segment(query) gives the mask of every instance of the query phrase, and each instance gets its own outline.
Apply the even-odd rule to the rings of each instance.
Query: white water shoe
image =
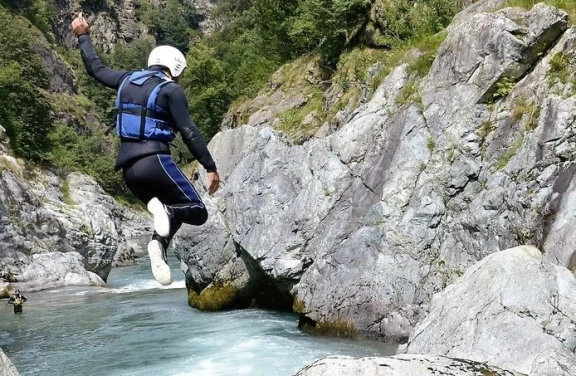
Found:
[[[158,198],[153,198],[148,202],[147,207],[148,211],[153,215],[154,219],[154,229],[159,236],[165,237],[169,237],[170,231],[170,218],[166,208],[164,204],[162,204]]]
[[[163,246],[161,244],[158,240],[153,240],[148,243],[148,253],[150,258],[152,274],[157,281],[163,285],[170,285],[172,282],[170,267],[168,265],[166,261],[166,257]]]

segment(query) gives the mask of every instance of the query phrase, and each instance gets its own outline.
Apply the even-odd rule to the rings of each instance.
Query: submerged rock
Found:
[[[406,349],[407,353],[426,353],[485,362],[533,376],[567,376],[576,375],[576,278],[565,268],[553,265],[534,247],[522,246],[490,255],[472,267],[460,278],[434,297],[429,315],[415,328]]]
[[[332,356],[317,360],[300,371],[296,376],[350,376],[354,375],[363,376],[431,376],[439,375],[452,376],[527,376],[522,374],[508,371],[483,363],[460,359],[454,359],[440,356],[424,355],[398,355],[392,357],[356,358],[340,356]]]

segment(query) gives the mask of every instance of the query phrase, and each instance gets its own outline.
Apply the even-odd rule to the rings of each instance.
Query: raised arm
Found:
[[[89,35],[89,25],[80,13],[80,16],[73,20],[72,25],[73,31],[78,38],[79,46],[81,53],[82,59],[88,74],[107,87],[114,89],[118,89],[120,85],[129,72],[110,69],[104,65],[98,56],[91,42]]]

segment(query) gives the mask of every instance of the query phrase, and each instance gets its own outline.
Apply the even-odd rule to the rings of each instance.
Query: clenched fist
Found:
[[[81,35],[88,34],[89,32],[89,26],[86,20],[83,16],[81,12],[78,17],[75,18],[72,22],[72,29],[75,35],[78,37]]]

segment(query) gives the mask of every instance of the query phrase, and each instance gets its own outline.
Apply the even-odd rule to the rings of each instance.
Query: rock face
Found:
[[[57,43],[62,46],[69,48],[76,48],[76,39],[70,28],[71,21],[82,11],[91,27],[91,35],[94,43],[100,47],[107,53],[111,52],[117,43],[129,43],[139,38],[148,38],[155,40],[148,28],[137,16],[138,3],[151,3],[154,7],[166,2],[161,0],[147,0],[137,1],[131,0],[107,1],[103,0],[87,2],[75,0],[55,0],[55,8],[57,12],[54,31]],[[221,26],[222,22],[214,18],[212,13],[217,4],[218,0],[193,0],[196,10],[196,19],[200,32],[205,35],[209,35]]]
[[[135,5],[133,0],[124,0],[112,2],[111,6],[107,1],[94,1],[93,5],[81,6],[82,1],[72,0],[57,0],[55,6],[57,12],[56,25],[55,30],[57,43],[68,48],[76,48],[76,39],[71,30],[70,26],[73,19],[82,11],[91,26],[91,35],[97,45],[101,47],[106,52],[110,52],[118,41],[129,42],[148,33],[146,26],[137,21]]]
[[[406,348],[407,353],[427,353],[486,362],[533,376],[546,375],[567,376],[576,374],[576,277],[565,268],[556,266],[547,261],[537,248],[526,246],[491,254],[470,268],[463,276],[434,297],[429,315],[415,329]]]
[[[436,375],[453,376],[524,376],[526,375],[508,371],[483,363],[437,356],[411,355],[399,355],[392,357],[370,358],[362,358],[358,359],[340,356],[323,358],[314,362],[295,375],[296,376],[405,376],[432,376]]]
[[[0,174],[0,277],[18,287],[28,291],[66,285],[103,285],[112,267],[112,261],[117,250],[127,245],[124,232],[120,222],[130,220],[138,227],[139,222],[133,218],[138,216],[121,207],[97,185],[95,181],[84,175],[73,173],[64,182],[51,173],[26,172],[18,162],[3,154],[0,158],[3,167]]]
[[[4,353],[1,348],[0,351],[0,376],[20,376],[20,373],[18,372],[16,368],[10,360]]]
[[[221,22],[213,17],[212,13],[217,6],[218,0],[194,0],[196,11],[196,17],[199,27],[199,29],[203,35],[208,36],[221,27]]]
[[[568,29],[567,13],[539,3],[532,10],[505,9],[489,13],[469,13],[450,28],[427,75],[420,80],[405,63],[392,70],[368,103],[355,110],[343,127],[331,135],[294,146],[281,134],[267,128],[241,127],[218,134],[210,143],[225,184],[212,205],[219,211],[218,242],[209,236],[196,246],[199,251],[223,242],[234,246],[275,285],[302,316],[302,323],[328,331],[379,337],[389,341],[404,341],[428,311],[431,297],[475,262],[499,250],[530,243],[543,249],[547,259],[566,267],[571,260],[574,219],[570,204],[573,187],[575,101],[570,64],[565,63],[566,76],[558,74],[558,55],[573,62],[575,29]],[[204,254],[188,248],[182,254],[190,270],[189,277],[208,287],[229,264],[229,257],[208,260]],[[397,100],[409,90],[416,92],[408,103]],[[209,273],[198,278],[199,265],[208,265]],[[228,283],[245,278],[246,274],[228,276]],[[473,7],[484,11],[482,6],[495,1],[477,1]]]

